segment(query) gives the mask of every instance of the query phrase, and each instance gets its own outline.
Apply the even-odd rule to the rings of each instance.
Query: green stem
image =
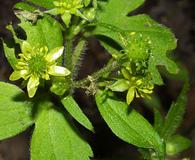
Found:
[[[73,87],[76,88],[82,88],[87,85],[91,82],[91,79],[95,81],[96,81],[103,76],[108,73],[109,73],[119,67],[118,63],[115,61],[111,63],[106,64],[108,65],[98,71],[94,73],[92,75],[91,74],[89,79],[89,76],[86,78],[85,79],[73,82]]]

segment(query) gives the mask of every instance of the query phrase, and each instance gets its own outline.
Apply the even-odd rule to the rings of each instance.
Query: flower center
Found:
[[[39,55],[36,55],[32,56],[28,63],[29,71],[33,74],[40,75],[46,72],[47,70],[47,62],[44,57],[45,56]]]

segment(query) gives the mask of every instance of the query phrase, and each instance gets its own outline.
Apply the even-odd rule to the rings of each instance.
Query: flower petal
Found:
[[[18,71],[14,71],[10,76],[9,79],[12,81],[19,80],[19,79],[24,77],[24,76],[28,74],[28,71],[26,70],[22,70]]]
[[[62,46],[63,47],[58,47],[52,50],[47,54],[49,55],[46,55],[46,59],[48,62],[52,62],[58,59],[63,53],[64,47]]]
[[[63,10],[59,8],[55,8],[47,11],[44,12],[52,15],[58,15],[63,13]]]
[[[133,101],[135,95],[135,91],[134,87],[131,87],[131,89],[130,87],[126,96],[126,100],[128,105]]]
[[[28,82],[27,87],[28,94],[30,98],[34,97],[35,94],[37,90],[39,83],[39,77],[35,76],[31,76]]]
[[[65,12],[62,16],[61,14],[61,17],[63,21],[66,25],[68,28],[71,20],[71,14],[69,12]]]
[[[129,81],[128,80],[120,79],[118,80],[113,84],[110,86],[107,87],[113,91],[119,92],[123,92],[129,89],[130,85]]]
[[[71,72],[67,69],[65,67],[57,66],[51,66],[49,69],[48,73],[51,75],[56,76],[66,76],[70,74]]]
[[[23,41],[22,46],[21,44],[21,49],[22,53],[31,53],[32,51],[32,47],[27,41]]]

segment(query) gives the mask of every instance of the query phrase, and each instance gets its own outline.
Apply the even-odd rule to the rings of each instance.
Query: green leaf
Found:
[[[16,86],[8,83],[0,82],[0,140],[8,138],[16,135],[22,132],[27,129],[27,128],[33,124],[32,109],[32,103],[28,102],[27,101],[25,96],[22,90],[21,90]]]
[[[102,116],[115,135],[122,139],[123,140],[129,143],[142,148],[152,148],[156,151],[159,158],[159,159],[163,159],[164,157],[164,147],[163,143],[161,139],[157,133],[146,119],[141,115],[133,109],[130,112],[128,105],[124,102],[112,99],[108,97],[107,98],[107,93],[102,91],[98,91],[96,95],[96,102],[99,110]]]
[[[119,17],[123,16],[127,16],[128,13],[134,10],[144,3],[144,0],[107,0],[109,1],[104,1],[98,2],[100,7],[98,8],[100,8],[97,12],[97,17],[98,21],[104,22],[108,22],[108,23],[112,24],[112,21],[119,21],[120,23],[120,19]]]
[[[66,119],[64,114],[60,111],[55,109],[51,103],[47,102],[48,103],[43,103],[40,107],[44,108],[38,115],[35,124],[35,129],[32,137],[31,146],[31,160],[89,160],[89,157],[93,156],[92,150],[91,149],[87,142],[82,139],[76,130],[76,128]]]
[[[159,110],[158,109],[154,109],[154,127],[157,132],[160,133],[161,130],[164,122],[164,120]]]
[[[34,11],[37,9],[31,5],[27,4],[29,3],[22,2],[18,2],[20,3],[16,3],[14,7],[15,8],[21,10]]]
[[[82,125],[88,129],[92,131],[94,131],[93,127],[91,123],[87,117],[82,111],[77,103],[72,96],[68,96],[64,98],[61,101],[66,110]]]
[[[61,27],[59,23],[55,20],[52,18],[48,16],[44,17],[44,18],[37,21],[36,25],[34,25],[30,22],[26,21],[25,20],[21,18],[21,23],[18,25],[21,27],[25,30],[27,37],[27,42],[31,44],[33,46],[46,46],[51,50],[57,47],[63,46],[63,39]]]
[[[160,131],[162,128],[164,122],[164,118],[161,113],[160,110],[160,109],[162,105],[158,96],[154,94],[153,94],[151,99],[144,99],[144,103],[148,109],[149,108],[152,112],[153,110],[154,116],[154,127],[157,132],[160,133]]]
[[[3,42],[3,46],[5,55],[9,63],[14,70],[17,63],[17,59],[15,55],[15,51],[14,48],[10,48],[7,46],[8,45]]]
[[[87,6],[90,4],[91,0],[84,0],[84,5]]]
[[[51,9],[55,7],[53,3],[55,0],[26,0],[26,2],[30,2],[36,5],[43,7],[47,9]]]
[[[171,60],[167,54],[168,51],[175,49],[176,45],[176,40],[174,36],[171,31],[167,28],[157,23],[148,16],[146,15],[136,15],[138,16],[124,17],[117,17],[117,20],[112,20],[110,23],[108,19],[103,20],[101,19],[96,22],[96,26],[93,32],[94,35],[98,35],[105,36],[110,38],[120,45],[121,47],[125,48],[125,47],[121,38],[122,36],[126,37],[130,37],[130,34],[134,34],[141,35],[144,41],[144,39],[148,39],[150,42],[151,48],[149,48],[150,50],[149,67],[148,66],[149,71],[152,75],[153,81],[155,84],[159,84],[159,85],[163,83],[160,75],[156,67],[160,65],[165,66],[169,73],[175,74],[178,72],[178,68],[176,64]],[[108,51],[113,52],[113,49],[108,48],[107,45],[104,45]],[[113,17],[109,17],[110,21]],[[102,42],[104,43],[102,44],[106,43],[108,42]],[[118,52],[120,51],[119,49]]]
[[[172,104],[167,115],[163,127],[162,125],[162,130],[161,130],[160,134],[166,141],[172,135],[174,134],[176,130],[180,125],[183,119],[184,114],[185,112],[187,101],[187,93],[189,89],[189,84],[188,80],[186,80],[182,90],[180,94],[175,103],[172,103]]]
[[[192,144],[191,140],[188,139],[188,138],[178,135],[174,135],[176,136],[172,136],[166,143],[166,154],[170,156],[176,155],[181,152],[189,148],[190,148],[190,147]]]

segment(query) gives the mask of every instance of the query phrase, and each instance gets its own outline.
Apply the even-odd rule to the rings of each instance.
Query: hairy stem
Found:
[[[72,39],[67,39],[66,42],[66,49],[64,57],[65,67],[69,69],[71,72],[72,70],[72,54],[73,48]]]
[[[81,40],[81,42],[80,40],[74,50],[72,58],[72,73],[73,75],[71,76],[76,77],[78,72],[78,71],[81,64],[82,57],[82,53],[83,55],[86,47],[86,42],[85,40]]]
[[[90,78],[89,80],[89,76],[86,78],[85,78],[82,80],[77,81],[73,82],[73,87],[76,88],[82,88],[87,85],[91,82],[91,78],[92,79],[95,81],[96,81],[103,76],[108,73],[109,73],[114,70],[118,68],[119,66],[117,62],[115,61],[111,63],[106,64],[108,65],[98,71],[94,73],[91,75],[90,74]]]

